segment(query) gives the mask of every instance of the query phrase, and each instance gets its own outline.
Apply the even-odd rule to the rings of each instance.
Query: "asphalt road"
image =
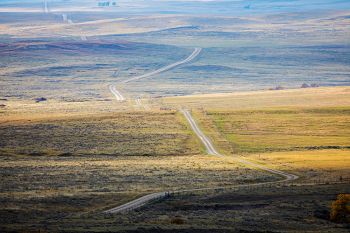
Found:
[[[260,186],[285,182],[291,181],[295,180],[299,178],[297,175],[291,174],[281,171],[269,168],[260,164],[255,163],[251,161],[246,160],[241,157],[231,157],[238,162],[246,165],[250,167],[254,167],[268,172],[283,177],[281,180],[275,181],[257,183],[253,184],[235,185],[231,186],[215,187],[204,188],[192,189],[173,191],[168,191],[149,194],[127,203],[117,207],[104,211],[104,213],[111,213],[109,214],[119,213],[136,209],[145,205],[148,203],[157,199],[161,199],[169,195],[181,193],[210,190],[219,190],[232,188]],[[216,156],[224,156],[218,152],[210,140],[201,130],[193,118],[191,114],[188,110],[181,110],[191,127],[195,133],[199,138],[204,145],[208,153],[208,154]]]

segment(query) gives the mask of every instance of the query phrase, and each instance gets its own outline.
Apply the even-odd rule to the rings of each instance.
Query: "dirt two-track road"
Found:
[[[148,78],[155,75],[165,72],[183,64],[187,63],[193,60],[201,53],[202,49],[200,48],[195,48],[191,55],[189,56],[185,59],[166,66],[156,70],[149,73],[144,74],[139,76],[134,77],[121,81],[122,85],[123,84],[129,83],[129,82],[138,80]],[[127,99],[116,89],[116,85],[110,85],[109,88],[112,93],[118,101],[124,101]]]
[[[222,187],[212,187],[196,189],[181,190],[173,191],[167,191],[154,193],[146,195],[122,205],[105,211],[103,212],[110,214],[133,210],[142,206],[154,200],[163,198],[169,195],[176,193],[182,193],[199,191],[208,190],[212,190],[238,187],[259,186],[270,184],[274,184],[291,181],[295,180],[299,178],[298,176],[277,170],[268,168],[264,166],[244,159],[239,157],[233,157],[233,159],[240,163],[244,164],[250,167],[254,167],[265,171],[282,177],[282,179],[277,181],[259,183],[242,185],[238,185]],[[204,145],[209,155],[218,156],[224,156],[218,152],[210,140],[201,130],[196,123],[191,114],[188,110],[181,110],[185,117],[189,123],[192,129],[199,138]]]

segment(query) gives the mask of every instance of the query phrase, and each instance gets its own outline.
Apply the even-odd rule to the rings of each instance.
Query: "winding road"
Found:
[[[124,96],[117,90],[115,86],[111,85],[109,85],[109,89],[111,92],[115,97],[118,101],[124,101],[126,100]]]
[[[217,187],[203,188],[183,190],[173,191],[167,191],[154,193],[146,195],[127,203],[105,211],[102,213],[108,213],[110,214],[119,213],[136,209],[143,206],[152,201],[163,198],[169,195],[190,192],[210,190],[219,190],[231,188],[253,187],[280,183],[295,180],[299,178],[297,175],[291,174],[281,171],[269,168],[262,165],[244,159],[240,157],[233,157],[233,159],[240,163],[244,164],[248,166],[257,168],[276,175],[283,177],[283,179],[276,181],[265,182],[259,183],[229,186]],[[192,129],[204,145],[206,149],[208,154],[216,156],[224,156],[218,152],[210,140],[201,130],[193,118],[191,114],[188,110],[181,110],[186,119],[189,123]]]
[[[185,59],[166,66],[156,70],[149,73],[144,74],[139,76],[134,77],[121,81],[122,84],[130,83],[129,82],[138,80],[148,78],[155,75],[159,74],[172,69],[178,66],[189,62],[196,58],[200,53],[203,50],[200,48],[195,48],[191,55],[189,56]],[[118,101],[124,101],[125,99],[119,91],[118,92],[115,85],[110,85],[110,90],[115,96]]]
[[[195,49],[190,56],[189,56],[185,59],[174,63],[156,70],[149,73],[148,73],[138,76],[124,80],[120,83],[126,83],[137,80],[148,78],[152,76],[156,75],[174,68],[178,66],[189,62],[196,58],[200,53],[202,49],[200,48],[195,48]]]
[[[224,156],[218,152],[217,151],[213,145],[210,140],[200,129],[194,120],[192,116],[188,110],[181,110],[187,120],[191,126],[191,127],[195,133],[200,139],[205,146],[208,153],[208,154],[218,156]],[[298,176],[277,170],[272,169],[256,163],[246,160],[241,157],[233,157],[233,159],[243,164],[263,170],[274,174],[279,175],[286,178],[278,182],[295,180],[299,178]]]

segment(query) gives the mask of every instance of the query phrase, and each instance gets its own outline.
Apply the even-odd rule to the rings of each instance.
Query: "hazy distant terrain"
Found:
[[[288,88],[300,87],[304,83],[313,83],[323,86],[350,85],[349,57],[350,5],[345,1],[317,1],[252,1],[248,3],[244,1],[119,1],[117,6],[102,8],[94,1],[48,1],[49,13],[43,13],[43,1],[1,1],[0,6],[5,12],[0,12],[0,51],[2,68],[0,70],[1,93],[3,97],[33,98],[35,96],[46,96],[57,99],[68,98],[98,98],[102,99],[112,97],[107,93],[106,85],[156,69],[186,57],[194,47],[203,47],[203,52],[195,62],[149,79],[140,80],[124,88],[131,95],[139,95],[156,96],[266,89],[281,86]],[[59,94],[68,89],[69,94]]]

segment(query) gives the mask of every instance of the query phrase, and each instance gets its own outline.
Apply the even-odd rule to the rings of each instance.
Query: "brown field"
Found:
[[[286,152],[279,152],[256,154],[247,155],[246,158],[250,159],[259,163],[265,164],[274,168],[291,172],[297,174],[302,178],[296,183],[333,182],[350,181],[349,169],[350,165],[350,150],[336,150],[331,150],[300,151]]]
[[[128,19],[124,18],[119,18],[79,22],[70,24],[56,23],[48,23],[37,25],[1,25],[4,27],[0,30],[0,34],[8,34],[15,35],[19,37],[32,37],[33,35],[40,36],[60,36],[64,35],[75,36],[88,36],[120,34],[142,33],[163,30],[170,28],[179,27],[188,25],[185,21],[174,16],[167,16],[156,15],[152,16],[145,16],[133,17]]]
[[[253,109],[272,108],[295,107],[313,107],[311,108],[323,107],[350,106],[350,87],[321,87],[319,88],[299,89],[295,89],[272,91],[261,91],[243,92],[231,93],[215,94],[197,95],[178,97],[172,97],[164,98],[163,103],[166,105],[178,107],[183,106],[190,108],[203,108],[213,110],[240,110]]]
[[[127,112],[104,115],[84,117],[72,117],[53,119],[39,119],[27,121],[23,120],[4,123],[0,125],[0,132],[3,136],[0,141],[1,148],[0,151],[2,155],[10,154],[33,155],[63,155],[68,154],[69,156],[88,155],[182,155],[199,153],[198,144],[192,136],[191,132],[182,121],[182,116],[174,111],[172,112]]]
[[[1,109],[0,133],[6,137],[1,137],[1,189],[0,198],[4,208],[0,211],[1,231],[40,230],[44,232],[94,232],[98,231],[139,232],[152,232],[172,229],[187,230],[192,227],[202,232],[206,232],[265,231],[270,230],[322,232],[326,229],[331,232],[346,232],[346,225],[331,223],[328,218],[330,204],[337,194],[350,191],[347,184],[314,185],[320,183],[345,182],[349,177],[349,87],[299,90],[273,91],[216,95],[211,99],[206,96],[157,99],[142,101],[152,106],[151,111],[134,111],[133,102],[119,103],[115,101],[57,102],[47,101],[39,104],[14,100],[5,101],[8,106]],[[243,155],[248,159],[299,175],[301,179],[295,182],[296,185],[313,184],[309,186],[272,187],[191,193],[171,197],[167,200],[153,203],[135,212],[108,216],[98,214],[103,210],[133,199],[147,193],[166,190],[213,187],[276,180],[276,176],[237,164],[231,157],[236,155]],[[204,149],[181,114],[176,111],[159,111],[162,106],[193,108],[192,114],[202,129],[213,141],[215,145],[225,156],[221,158],[204,155]]]
[[[210,110],[205,112],[206,116],[212,120],[215,127],[231,145],[231,154],[252,153],[260,153],[272,151],[289,151],[306,150],[329,149],[329,148],[338,149],[350,148],[350,108],[346,107],[330,108],[332,107],[325,107],[323,108],[292,108],[270,109],[239,111],[212,111]]]

